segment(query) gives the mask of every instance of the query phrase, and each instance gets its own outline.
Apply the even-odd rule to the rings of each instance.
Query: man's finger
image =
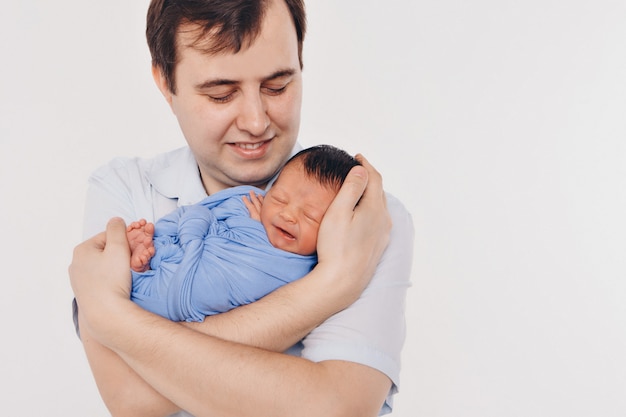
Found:
[[[327,212],[327,215],[336,210],[340,212],[351,212],[356,206],[368,184],[368,171],[362,166],[355,166],[349,172],[341,188],[332,203]]]
[[[123,219],[117,217],[109,220],[106,227],[106,238],[105,251],[112,249],[123,248],[127,251],[129,251],[129,246],[128,242],[126,229],[126,225]]]
[[[376,170],[362,154],[357,154],[356,158],[362,165],[366,170],[368,174],[368,179],[367,188],[364,192],[364,198],[372,198],[377,199],[384,195],[384,191],[382,181],[382,177],[380,173]],[[384,201],[385,206],[387,201]]]

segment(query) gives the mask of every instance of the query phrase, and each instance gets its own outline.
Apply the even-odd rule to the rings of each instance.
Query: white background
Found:
[[[401,392],[396,399],[395,417],[626,416],[626,84],[626,3],[622,1],[490,1],[308,0],[310,31],[305,46],[305,94],[301,140],[304,145],[328,142],[366,155],[384,175],[387,189],[400,197],[412,214],[416,225],[415,261],[408,301],[408,337],[404,354]],[[80,241],[85,181],[90,171],[117,155],[150,155],[183,145],[175,120],[152,82],[143,32],[148,1],[111,0],[105,2],[27,0],[3,4],[0,21],[0,217],[3,223],[0,372],[2,414],[25,416],[106,416],[70,319],[71,292],[66,271],[73,247]]]

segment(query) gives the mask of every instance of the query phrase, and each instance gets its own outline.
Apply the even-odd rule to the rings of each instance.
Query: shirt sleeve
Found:
[[[303,341],[302,357],[318,362],[326,360],[341,360],[360,363],[381,371],[389,377],[393,384],[381,413],[391,412],[393,395],[398,391],[401,353],[406,334],[405,313],[406,292],[409,287],[413,253],[414,228],[411,216],[397,199],[388,195],[388,206],[393,222],[389,245],[385,251],[372,280],[361,296],[353,305],[331,317],[306,337]]]
[[[127,181],[129,176],[122,167],[123,165],[120,160],[114,160],[109,164],[101,167],[92,173],[88,180],[88,185],[85,205],[83,230],[84,238],[88,238],[104,230],[109,219],[113,217],[122,217],[127,222],[132,219],[134,214],[133,207],[131,203],[131,193]]]

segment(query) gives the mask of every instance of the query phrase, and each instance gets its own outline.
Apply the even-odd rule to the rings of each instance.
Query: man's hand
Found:
[[[106,320],[106,316],[97,313],[106,309],[116,300],[130,298],[131,285],[130,264],[130,252],[126,234],[126,227],[124,221],[118,217],[109,221],[105,232],[101,233],[82,243],[75,248],[72,261],[69,270],[71,285],[81,312],[81,317],[85,319],[87,324],[92,320]]]
[[[369,282],[388,243],[391,229],[391,221],[386,205],[386,199],[382,184],[382,177],[362,155],[357,155],[357,159],[363,164],[351,170],[338,194],[327,211],[320,226],[317,249],[318,257],[318,267],[330,269],[330,273],[325,275],[340,278],[338,282],[352,300],[356,300]]]

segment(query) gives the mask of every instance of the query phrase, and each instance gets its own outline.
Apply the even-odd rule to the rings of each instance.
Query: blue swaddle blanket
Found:
[[[154,241],[156,253],[150,262],[151,269],[142,273],[132,271],[132,288],[131,299],[143,308],[174,321],[202,321],[205,316],[225,312],[235,307],[253,302],[283,285],[306,275],[317,261],[316,256],[301,256],[272,247],[261,223],[252,219],[242,200],[252,190],[264,196],[264,190],[249,186],[241,186],[227,189],[212,195],[195,205],[181,207],[156,222]]]

